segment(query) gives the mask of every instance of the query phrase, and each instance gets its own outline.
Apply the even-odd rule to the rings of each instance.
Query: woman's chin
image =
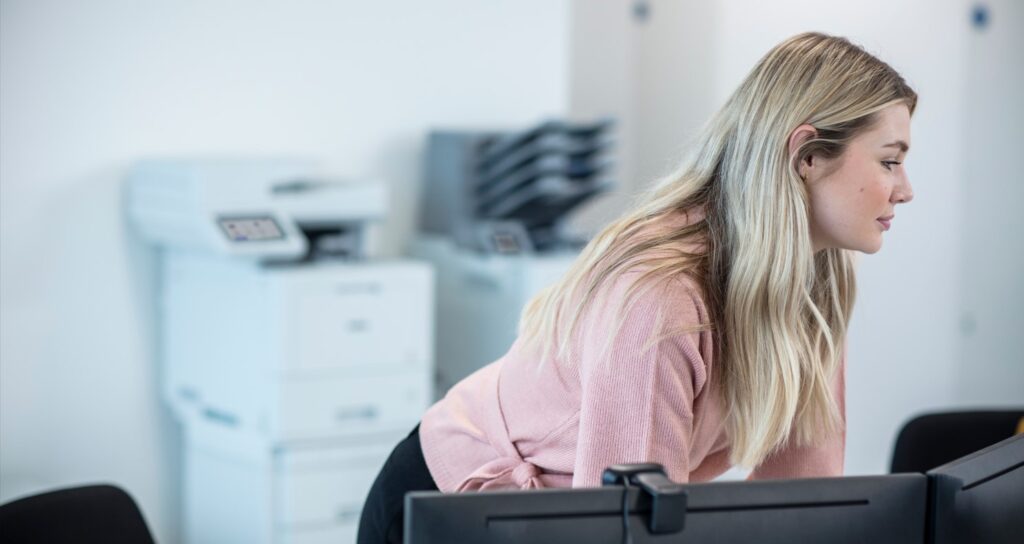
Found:
[[[878,238],[869,242],[864,243],[858,250],[866,254],[874,254],[878,252],[882,247],[882,238],[880,235]]]
[[[870,255],[876,253],[882,248],[883,242],[881,235],[880,235],[875,238],[855,239],[835,244],[835,246],[843,249],[855,251]]]

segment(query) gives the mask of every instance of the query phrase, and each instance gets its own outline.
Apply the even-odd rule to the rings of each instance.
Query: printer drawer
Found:
[[[274,540],[275,544],[351,544],[356,542],[358,530],[358,520],[352,522],[336,523],[278,531]]]
[[[278,474],[282,508],[278,522],[279,528],[300,531],[319,526],[332,525],[358,525],[359,517],[369,489],[390,452],[408,432],[374,436],[363,444],[324,448],[294,452],[287,450],[281,454]]]
[[[416,268],[408,269],[381,269],[377,277],[370,275],[308,278],[289,286],[286,296],[286,325],[289,331],[285,347],[285,368],[296,370],[410,368],[429,360],[432,355],[432,325],[433,317],[431,276]]]
[[[279,436],[286,440],[303,438],[384,432],[396,430],[408,432],[420,419],[430,401],[430,377],[427,369],[423,367],[419,370],[385,375],[354,377],[331,377],[289,378],[281,382],[276,426]]]

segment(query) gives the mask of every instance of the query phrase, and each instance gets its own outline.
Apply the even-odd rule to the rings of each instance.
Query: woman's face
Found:
[[[811,222],[811,237],[815,251],[831,248],[851,249],[871,254],[881,249],[883,233],[893,226],[896,204],[909,202],[913,197],[913,191],[902,164],[910,144],[910,114],[906,105],[893,105],[877,114],[877,122],[868,130],[851,141],[842,155],[831,160],[814,157],[800,164],[801,174],[806,178],[810,200]]]

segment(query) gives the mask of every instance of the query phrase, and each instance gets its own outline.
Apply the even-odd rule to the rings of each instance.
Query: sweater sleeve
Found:
[[[844,346],[844,352],[832,384],[840,415],[840,428],[838,433],[817,445],[805,446],[797,446],[793,444],[787,444],[783,448],[767,458],[752,471],[748,480],[824,477],[834,477],[843,475],[844,464],[846,429],[845,388],[846,352]]]
[[[623,292],[629,281],[619,280],[604,303],[583,321],[580,351],[581,402],[576,457],[574,463],[573,487],[599,487],[602,471],[612,464],[650,462],[662,463],[672,481],[687,482],[690,470],[689,455],[693,430],[693,401],[706,379],[705,366],[699,348],[700,332],[685,332],[685,328],[695,328],[703,321],[699,299],[679,281],[655,288],[639,296],[626,312],[621,328],[616,329],[616,318],[624,302]]]

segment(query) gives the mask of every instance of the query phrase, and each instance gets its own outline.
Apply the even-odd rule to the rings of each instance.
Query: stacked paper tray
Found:
[[[610,136],[611,120],[587,124],[574,124],[562,121],[549,121],[522,132],[489,139],[480,144],[475,167],[475,211],[479,217],[491,220],[519,220],[528,228],[540,228],[560,218],[577,205],[613,185],[607,176],[613,163],[609,154],[614,142]]]

